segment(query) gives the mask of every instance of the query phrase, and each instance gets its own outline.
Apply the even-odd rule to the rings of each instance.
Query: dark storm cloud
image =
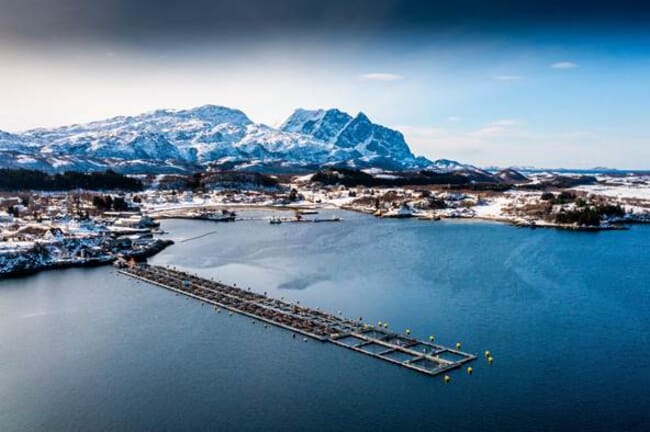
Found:
[[[444,31],[460,27],[469,28],[475,31],[506,31],[531,28],[552,28],[560,26],[567,28],[642,28],[650,18],[650,7],[644,2],[621,0],[613,2],[578,0],[519,1],[509,0],[449,0],[445,1],[397,0],[191,0],[181,1],[159,0],[0,0],[0,34],[5,42],[12,39],[54,39],[67,37],[105,39],[152,37],[181,38],[186,36],[259,35],[299,32],[318,34],[322,33],[414,31],[425,32]]]

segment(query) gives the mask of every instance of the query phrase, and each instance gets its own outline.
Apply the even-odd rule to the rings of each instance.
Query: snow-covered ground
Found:
[[[619,186],[609,185],[591,185],[579,186],[573,189],[594,194],[623,199],[637,199],[646,201],[650,201],[650,185],[623,184]]]
[[[64,266],[109,263],[118,256],[147,256],[164,248],[168,242],[147,236],[134,238],[119,238],[109,235],[112,226],[108,225],[110,218],[100,218],[79,220],[69,217],[54,221],[49,218],[39,221],[28,216],[24,219],[15,217],[12,222],[0,225],[0,278],[10,274],[20,274],[44,269]],[[129,229],[120,227],[121,232]]]
[[[504,208],[508,205],[510,201],[510,197],[505,195],[503,196],[499,196],[492,199],[486,199],[482,200],[479,204],[473,207],[476,217],[490,219],[488,218],[498,219],[504,217]]]

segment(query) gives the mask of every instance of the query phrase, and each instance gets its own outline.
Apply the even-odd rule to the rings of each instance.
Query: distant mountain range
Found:
[[[448,160],[431,161],[413,154],[400,132],[374,123],[363,113],[352,116],[337,109],[319,110],[298,109],[278,128],[252,122],[242,111],[215,105],[207,105],[187,110],[159,110],[135,116],[122,116],[94,122],[47,129],[36,129],[17,134],[0,131],[0,167],[37,169],[52,172],[69,170],[92,171],[110,169],[126,173],[187,172],[208,167],[268,171],[286,171],[307,170],[328,166],[341,166],[360,169],[375,168],[390,170],[430,170],[453,171],[475,168]]]
[[[644,174],[645,175],[650,174],[650,170],[646,169],[624,169],[604,167],[582,168],[540,168],[532,166],[511,166],[507,168],[496,166],[490,166],[483,169],[489,172],[496,172],[504,170],[503,169],[516,171],[520,173],[531,174],[549,173],[562,174],[589,175],[598,175],[596,174],[611,175]]]

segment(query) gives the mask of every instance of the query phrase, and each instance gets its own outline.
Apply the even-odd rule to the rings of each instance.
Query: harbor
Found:
[[[461,344],[457,344],[456,349],[436,344],[433,335],[427,340],[420,340],[411,336],[408,329],[403,333],[396,333],[388,330],[388,324],[380,322],[375,325],[364,323],[362,317],[354,320],[297,304],[293,304],[258,293],[204,278],[171,268],[140,263],[120,261],[118,267],[119,273],[193,298],[205,304],[213,305],[217,312],[226,311],[243,315],[253,319],[292,331],[294,339],[298,333],[306,341],[310,338],[324,343],[328,342],[426,375],[435,376],[458,368],[476,359],[476,355],[461,351]],[[449,376],[445,374],[445,381],[449,381]],[[468,374],[473,369],[468,368]]]
[[[168,219],[176,219],[201,220],[215,222],[256,221],[267,221],[273,225],[284,223],[310,223],[341,222],[343,219],[337,216],[327,217],[321,217],[317,216],[309,217],[304,217],[307,215],[318,215],[318,210],[303,209],[277,208],[260,206],[259,208],[274,211],[282,210],[294,212],[293,216],[261,216],[257,217],[241,216],[232,210],[227,208],[208,208],[192,207],[176,209],[155,213],[154,217],[159,220]]]

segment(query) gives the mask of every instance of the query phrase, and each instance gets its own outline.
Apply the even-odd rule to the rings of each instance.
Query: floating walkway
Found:
[[[217,308],[221,308],[259,320],[323,342],[327,342],[429,375],[437,375],[460,367],[464,364],[476,359],[475,355],[439,345],[432,342],[419,340],[406,335],[391,332],[382,326],[373,326],[332,314],[271,298],[267,296],[169,268],[144,264],[123,265],[118,271],[123,274],[150,283],[213,305]]]

